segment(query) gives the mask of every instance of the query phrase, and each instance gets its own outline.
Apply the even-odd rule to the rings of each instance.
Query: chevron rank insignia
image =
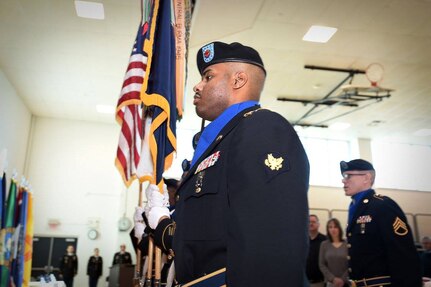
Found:
[[[403,236],[409,233],[408,232],[407,224],[398,217],[397,216],[393,224],[394,233],[398,235]]]
[[[272,152],[265,155],[263,161],[267,178],[268,181],[272,179],[275,176],[281,173],[285,172],[289,170],[289,163],[287,159],[287,157],[283,156],[276,152]]]

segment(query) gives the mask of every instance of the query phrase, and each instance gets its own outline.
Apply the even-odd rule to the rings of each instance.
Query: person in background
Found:
[[[99,279],[102,274],[103,270],[103,260],[101,256],[99,254],[99,249],[95,247],[94,251],[94,255],[91,256],[88,261],[87,268],[87,274],[89,277],[89,287],[97,287],[97,284]]]
[[[352,286],[384,286],[389,285],[393,287],[422,287],[420,259],[414,243],[411,229],[404,213],[395,201],[388,197],[376,194],[372,187],[374,183],[376,174],[374,167],[370,162],[360,159],[356,159],[348,162],[340,161],[340,168],[342,176],[343,188],[346,196],[350,196],[352,201],[349,207],[347,234],[349,259],[349,276],[352,281]]]
[[[420,255],[421,259],[422,271],[422,276],[425,277],[431,278],[431,238],[427,236],[424,236],[421,241],[423,250],[422,254]]]
[[[170,217],[168,195],[162,194],[156,185],[151,184],[147,190],[149,205],[147,217],[150,226],[154,231],[155,243],[167,252],[174,255],[176,279],[181,285],[197,279],[203,284],[212,279],[219,284],[234,287],[275,286],[288,279],[288,286],[301,287],[306,284],[305,270],[308,242],[307,226],[308,220],[308,204],[307,197],[309,173],[309,163],[302,145],[294,129],[283,116],[260,107],[259,102],[264,85],[266,73],[261,57],[255,49],[238,43],[213,42],[202,47],[197,54],[197,63],[201,79],[194,87],[194,103],[197,115],[206,121],[210,121],[201,134],[189,169],[182,179],[176,195],[175,210],[175,220]]]
[[[126,251],[126,246],[125,244],[121,244],[120,247],[120,251],[114,254],[113,262],[112,265],[119,264],[132,264],[132,258],[130,253]]]
[[[175,209],[176,198],[175,198],[179,183],[179,181],[173,178],[168,178],[170,179],[164,179],[164,181],[167,187],[169,198],[169,208],[171,211]]]
[[[324,287],[324,277],[322,273],[319,268],[319,256],[320,246],[323,241],[327,239],[327,237],[319,232],[320,223],[317,215],[311,214],[309,217],[309,248],[306,266],[306,274],[311,287]]]
[[[74,278],[77,274],[78,270],[78,258],[74,252],[75,250],[73,245],[69,245],[66,250],[66,252],[61,259],[59,270],[60,268],[60,272],[59,274],[61,279],[63,280],[67,287],[73,287],[73,284]]]
[[[348,250],[347,245],[343,238],[343,233],[341,225],[338,219],[332,218],[327,222],[326,229],[328,239],[321,243],[319,257],[319,267],[325,278],[326,283],[326,287],[348,287]]]

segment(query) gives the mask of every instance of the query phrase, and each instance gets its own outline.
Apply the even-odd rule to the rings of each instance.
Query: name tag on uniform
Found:
[[[199,172],[208,168],[215,165],[215,164],[218,160],[220,156],[220,151],[217,151],[203,160],[198,166],[195,172],[195,174],[199,173]]]

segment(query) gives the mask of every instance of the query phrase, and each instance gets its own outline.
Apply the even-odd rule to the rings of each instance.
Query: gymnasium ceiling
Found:
[[[199,79],[195,63],[196,50],[210,41],[241,42],[254,47],[261,53],[268,75],[261,105],[278,112],[294,123],[313,106],[300,103],[276,101],[280,97],[311,101],[320,100],[346,77],[345,73],[305,69],[304,65],[310,65],[344,69],[364,70],[372,63],[380,63],[385,71],[381,86],[395,90],[390,97],[363,109],[324,123],[328,125],[337,122],[351,123],[351,127],[343,131],[312,127],[299,130],[302,135],[345,139],[356,137],[407,143],[431,144],[431,136],[414,136],[415,131],[431,128],[431,0],[206,0],[197,0],[191,31],[189,71],[184,118],[178,127],[196,129],[201,125],[194,112],[192,87]],[[36,116],[109,123],[114,124],[114,116],[96,113],[96,104],[115,106],[139,22],[139,0],[94,0],[104,6],[105,20],[88,19],[77,17],[73,0],[0,0],[0,67],[28,108]],[[304,42],[302,38],[311,25],[323,25],[338,28],[337,32],[327,44]],[[318,123],[340,114],[352,111],[351,107],[335,106],[304,120],[304,124]],[[351,84],[365,86],[371,85],[364,74],[357,74]]]

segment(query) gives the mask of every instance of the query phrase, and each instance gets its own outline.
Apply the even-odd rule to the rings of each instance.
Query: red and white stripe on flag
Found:
[[[140,27],[132,52],[124,79],[120,97],[118,101],[116,120],[121,124],[121,129],[115,163],[121,175],[126,186],[130,186],[133,180],[138,178],[142,181],[151,178],[153,168],[149,153],[149,145],[144,143],[149,139],[144,140],[144,134],[148,132],[151,122],[151,118],[146,119],[144,125],[142,120],[145,115],[141,103],[140,94],[145,75],[147,64],[147,58],[143,53],[142,49],[144,36],[146,32],[146,24]],[[150,158],[142,158],[147,155]]]

